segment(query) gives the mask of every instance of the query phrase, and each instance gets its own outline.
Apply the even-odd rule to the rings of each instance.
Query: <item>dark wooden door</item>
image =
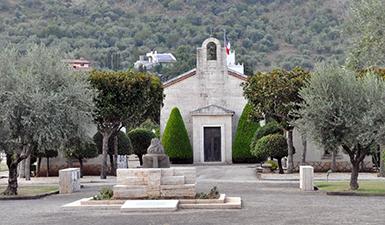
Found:
[[[212,162],[221,161],[221,128],[219,127],[204,127],[204,161],[207,162]]]

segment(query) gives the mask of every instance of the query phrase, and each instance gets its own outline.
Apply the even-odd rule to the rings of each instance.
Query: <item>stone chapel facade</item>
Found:
[[[193,149],[193,157],[194,163],[211,163],[215,162],[228,163],[232,163],[232,141],[235,134],[239,118],[247,101],[243,96],[243,92],[241,85],[247,78],[247,76],[228,68],[225,48],[221,44],[219,40],[211,37],[203,42],[202,46],[197,49],[197,63],[196,68],[189,71],[164,83],[164,89],[165,97],[160,120],[161,132],[163,132],[171,111],[173,107],[178,107],[182,115]]]

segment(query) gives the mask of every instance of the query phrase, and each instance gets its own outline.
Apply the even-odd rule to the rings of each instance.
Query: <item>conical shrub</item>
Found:
[[[193,159],[193,155],[192,148],[184,122],[180,113],[179,109],[175,107],[172,110],[169,118],[166,125],[162,138],[162,143],[164,147],[166,154],[169,156],[172,163],[192,163]]]
[[[245,163],[256,162],[259,160],[251,154],[250,149],[250,145],[253,139],[254,135],[256,131],[259,127],[259,123],[254,121],[250,120],[250,114],[252,111],[252,107],[250,104],[246,104],[239,120],[235,138],[233,143],[232,150],[232,156],[233,162],[238,163]]]

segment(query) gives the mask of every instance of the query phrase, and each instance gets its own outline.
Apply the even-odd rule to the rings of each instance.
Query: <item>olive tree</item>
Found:
[[[70,137],[82,136],[92,123],[93,99],[94,93],[90,86],[85,74],[75,72],[61,61],[60,50],[51,49],[41,46],[32,46],[22,53],[11,47],[0,49],[0,131],[1,135],[0,146],[6,153],[9,171],[8,186],[4,193],[5,195],[17,195],[17,167],[20,162],[30,156],[34,146],[41,151],[55,149],[62,149],[62,147]]]
[[[98,131],[102,134],[102,154],[101,179],[106,179],[107,175],[107,163],[108,145],[110,138],[118,134],[121,128],[125,127],[128,131],[138,126],[148,118],[153,118],[155,114],[159,112],[163,101],[163,87],[158,77],[147,73],[130,70],[122,72],[104,71],[93,70],[90,75],[90,80],[92,85],[98,92],[95,99],[96,109],[94,117],[98,127]]]
[[[291,71],[287,71],[282,69],[276,69],[268,73],[259,72],[253,76],[249,77],[243,88],[245,97],[253,107],[253,111],[254,117],[261,119],[272,119],[280,123],[283,128],[287,133],[288,139],[288,173],[291,173],[294,168],[293,157],[294,152],[293,141],[293,130],[294,128],[290,123],[294,118],[291,111],[298,109],[298,105],[302,100],[298,93],[299,89],[304,85],[307,78],[310,77],[310,73],[298,67]]]
[[[352,168],[350,183],[350,189],[355,190],[359,188],[358,182],[359,166],[369,152],[372,145],[384,139],[385,127],[385,83],[383,79],[373,74],[369,74],[358,80],[355,72],[340,67],[334,64],[322,64],[317,67],[309,82],[300,92],[300,96],[304,101],[297,112],[300,119],[295,122],[300,128],[306,130],[308,135],[314,140],[322,146],[336,146],[342,148],[344,153],[349,155]]]

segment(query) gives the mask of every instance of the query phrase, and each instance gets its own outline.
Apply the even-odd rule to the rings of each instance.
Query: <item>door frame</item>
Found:
[[[217,162],[224,163],[225,161],[225,133],[224,124],[203,124],[201,127],[201,149],[200,154],[201,162],[204,163],[210,164],[211,163],[219,163]],[[206,127],[218,127],[220,128],[221,140],[221,161],[207,162],[204,159],[204,128]]]

